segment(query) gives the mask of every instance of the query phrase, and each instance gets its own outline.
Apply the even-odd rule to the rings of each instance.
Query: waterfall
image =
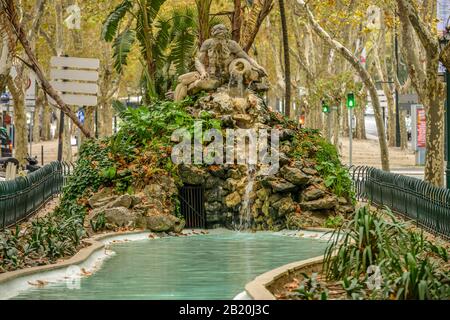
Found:
[[[240,209],[240,213],[239,224],[236,229],[240,231],[247,230],[251,228],[252,218],[252,205],[253,203],[252,194],[254,190],[256,171],[255,165],[247,165],[247,179],[248,179],[243,198],[242,205]]]

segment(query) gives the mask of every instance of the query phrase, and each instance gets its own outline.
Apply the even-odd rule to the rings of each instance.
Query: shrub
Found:
[[[344,288],[353,299],[365,298],[388,299],[448,299],[450,295],[450,276],[448,268],[448,254],[445,248],[437,246],[425,239],[423,233],[418,233],[408,228],[407,224],[398,221],[388,209],[381,211],[371,211],[367,205],[357,210],[353,220],[334,232],[332,240],[326,250],[324,265],[324,271],[328,280],[340,280]],[[369,286],[369,283],[374,280],[380,281],[379,286]],[[374,278],[373,272],[377,273],[378,278]]]

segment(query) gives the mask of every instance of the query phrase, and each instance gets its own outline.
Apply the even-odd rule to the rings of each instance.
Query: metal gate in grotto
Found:
[[[186,228],[199,228],[203,229],[206,228],[206,214],[204,206],[204,190],[203,186],[183,186],[180,191],[179,197],[180,201],[181,212],[186,222]]]

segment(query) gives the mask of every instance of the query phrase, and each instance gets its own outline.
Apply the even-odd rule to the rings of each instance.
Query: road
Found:
[[[373,140],[378,140],[378,135],[374,115],[366,115],[365,117],[365,121],[366,135],[368,139]]]

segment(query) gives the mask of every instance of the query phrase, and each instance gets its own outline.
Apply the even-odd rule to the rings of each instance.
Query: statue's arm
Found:
[[[231,51],[235,54],[237,58],[241,58],[247,60],[253,67],[259,71],[265,76],[267,76],[267,73],[265,69],[261,66],[243,50],[238,43],[234,41],[230,41],[230,46]]]
[[[195,60],[195,67],[196,69],[199,73],[202,79],[207,77],[207,73],[206,68],[203,62],[201,61],[205,61],[205,59],[206,53],[199,52],[196,57]]]
[[[196,56],[195,61],[195,67],[198,72],[199,72],[202,79],[206,79],[208,76],[208,74],[206,70],[205,62],[207,58],[207,53],[209,49],[211,44],[209,40],[206,40],[202,45],[199,51]]]

